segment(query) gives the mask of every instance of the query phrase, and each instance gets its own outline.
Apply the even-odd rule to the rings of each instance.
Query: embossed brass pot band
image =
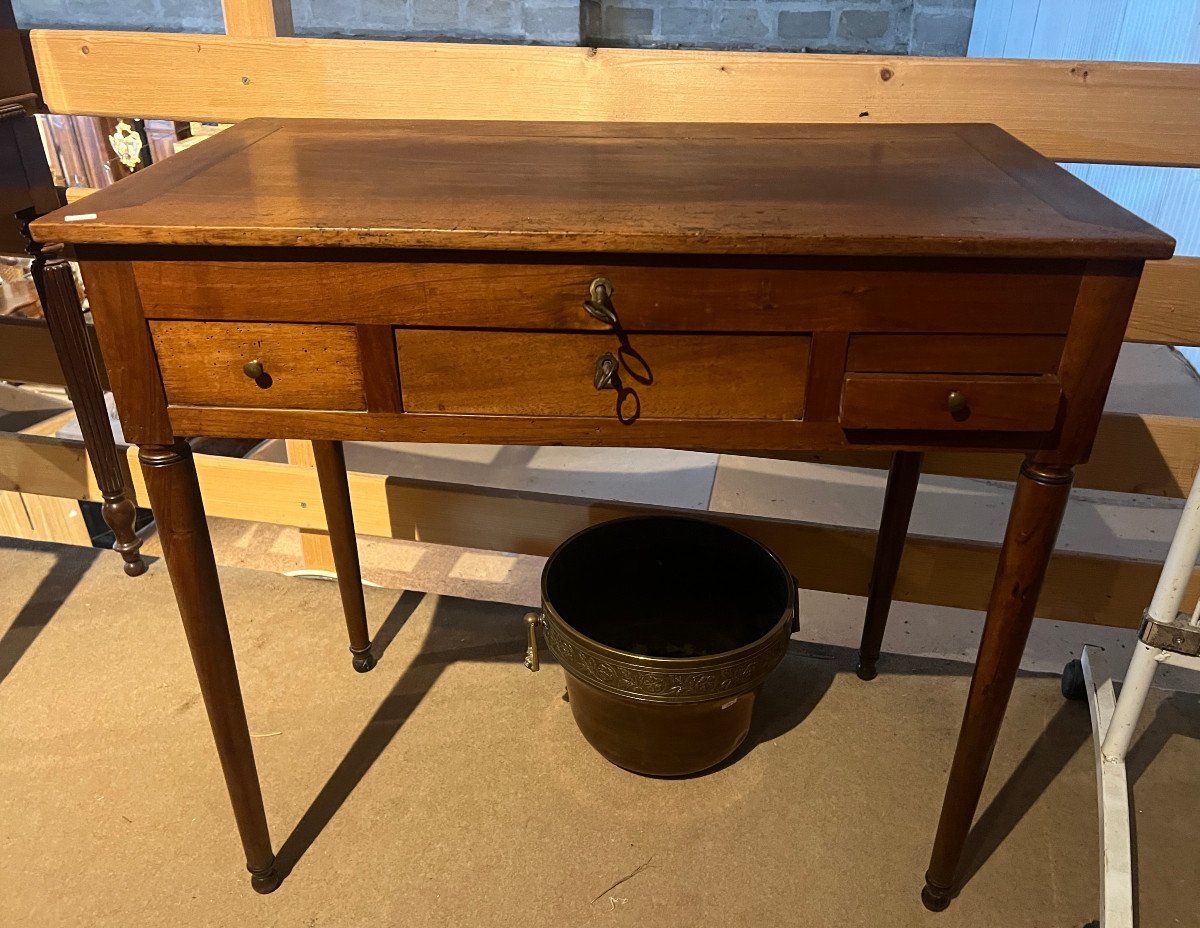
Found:
[[[698,519],[655,516],[617,520],[585,529],[560,546],[548,561],[542,575],[543,612],[530,614],[528,666],[538,668],[536,628],[541,626],[548,647],[564,668],[570,705],[583,735],[602,754],[617,765],[645,774],[664,776],[694,773],[717,764],[733,753],[746,737],[758,691],[785,653],[796,618],[795,581],[775,555],[757,542],[730,529]]]

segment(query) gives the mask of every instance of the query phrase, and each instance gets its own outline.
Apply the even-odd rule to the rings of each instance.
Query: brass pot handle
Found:
[[[243,366],[243,371],[246,376],[252,380],[258,380],[264,373],[264,367],[262,362],[256,359],[246,362]]]
[[[954,390],[949,393],[947,400],[947,407],[952,417],[957,421],[962,421],[968,418],[971,413],[969,402],[965,394],[957,390]]]
[[[525,615],[524,620],[527,631],[527,646],[524,664],[530,671],[535,672],[540,671],[540,660],[537,637],[537,629],[539,625],[544,624],[544,615],[536,612],[530,612]]]
[[[606,352],[597,358],[594,375],[594,385],[597,390],[616,389],[616,377],[619,365],[615,356],[610,352]]]
[[[597,320],[616,327],[618,320],[611,300],[614,287],[607,278],[597,277],[592,282],[589,289],[589,298],[583,301],[583,305],[588,314]]]

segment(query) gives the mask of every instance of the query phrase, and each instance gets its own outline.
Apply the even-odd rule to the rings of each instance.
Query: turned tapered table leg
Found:
[[[59,256],[47,257],[43,254],[34,259],[33,274],[49,329],[79,423],[86,448],[103,498],[102,516],[115,535],[114,549],[123,557],[125,573],[130,576],[142,575],[148,567],[140,554],[141,540],[135,531],[136,507],[126,495],[123,475],[100,383],[99,370],[91,349],[72,271],[67,261]]]
[[[142,446],[139,455],[152,509],[208,716],[255,890],[263,894],[273,891],[279,884],[257,772],[212,547],[190,448],[181,439],[173,446]]]
[[[991,595],[986,621],[949,779],[922,898],[926,907],[936,912],[945,908],[953,897],[957,872],[1034,615],[1035,607],[1068,499],[1072,478],[1072,469],[1026,461],[1021,470]]]
[[[367,623],[359,560],[343,448],[341,441],[312,441],[314,459],[320,486],[340,593],[349,636],[353,668],[360,672],[367,672],[375,666]]]
[[[894,454],[887,482],[873,565],[857,669],[859,679],[870,680],[876,677],[876,666],[880,653],[921,471],[923,453],[899,451]]]

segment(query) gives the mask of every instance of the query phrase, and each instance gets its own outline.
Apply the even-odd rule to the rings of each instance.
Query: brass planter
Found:
[[[560,546],[548,561],[542,575],[543,612],[527,615],[529,634],[528,666],[538,669],[537,628],[542,627],[547,646],[563,666],[572,713],[584,737],[608,760],[631,771],[656,776],[686,775],[706,769],[730,756],[747,736],[758,690],[785,653],[796,621],[795,583],[778,558],[761,544],[729,528],[697,519],[653,516],[616,520],[585,529]]]

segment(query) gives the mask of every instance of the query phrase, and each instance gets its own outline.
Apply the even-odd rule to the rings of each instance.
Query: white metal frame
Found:
[[[1135,928],[1132,873],[1131,814],[1125,760],[1158,666],[1168,664],[1200,671],[1200,657],[1185,655],[1147,645],[1139,639],[1127,670],[1119,698],[1115,698],[1113,683],[1105,665],[1102,648],[1086,647],[1081,658],[1094,736],[1098,794],[1101,875],[1103,889],[1100,928]],[[1200,555],[1200,475],[1198,471],[1146,617],[1149,621],[1170,622],[1179,616],[1189,578]],[[1200,600],[1188,621],[1200,630]]]

